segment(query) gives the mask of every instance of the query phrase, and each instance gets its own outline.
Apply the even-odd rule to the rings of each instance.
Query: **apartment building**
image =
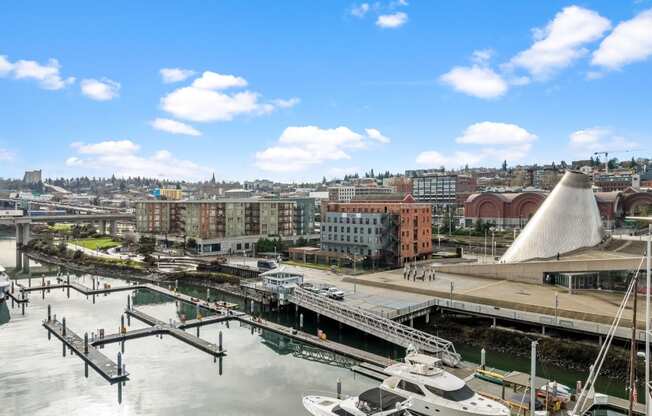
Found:
[[[299,237],[296,228],[296,218],[297,202],[289,200],[223,199],[223,200],[189,201],[140,201],[136,203],[136,231],[140,233],[154,235],[161,239],[183,241],[192,238],[197,242],[197,251],[203,254],[225,254],[252,250],[259,238],[278,237],[284,239],[293,240]]]
[[[386,186],[336,186],[328,188],[329,196],[329,201],[349,202],[355,198],[377,195],[384,195],[393,193],[393,188]]]
[[[409,195],[398,198],[389,195],[384,201],[381,197],[370,200],[357,199],[351,202],[330,202],[322,206],[321,241],[321,250],[326,251],[344,253],[379,264],[398,266],[408,261],[429,258],[432,253],[432,214],[430,204],[418,203]]]
[[[427,170],[415,170],[411,171],[406,171],[406,176],[410,177],[412,181],[412,195],[417,202],[427,202],[433,205],[433,212],[437,212],[448,209],[455,209],[459,207],[463,207],[464,203],[470,194],[474,192],[476,187],[476,181],[472,176],[459,174],[448,174]]]

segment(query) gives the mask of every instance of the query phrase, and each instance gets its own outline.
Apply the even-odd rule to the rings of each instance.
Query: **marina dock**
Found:
[[[65,326],[65,321],[61,322],[53,319],[48,319],[43,322],[43,326],[48,330],[48,334],[52,334],[63,342],[63,355],[65,356],[67,347],[73,353],[80,357],[88,366],[92,367],[95,371],[112,384],[127,380],[129,375],[123,367],[121,362],[121,355],[118,356],[118,364],[112,361],[89,343],[87,335],[83,338],[78,335]]]

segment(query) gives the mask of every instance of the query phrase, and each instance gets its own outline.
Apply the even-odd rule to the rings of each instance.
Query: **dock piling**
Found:
[[[50,322],[51,320],[51,306],[52,305],[48,304],[47,309],[47,321]]]
[[[127,310],[131,310],[131,295],[128,295],[127,298]]]
[[[481,351],[481,367],[484,371],[485,368],[486,362],[486,352],[484,348],[482,348]]]
[[[200,335],[200,328],[199,324],[196,328],[196,331],[197,335],[196,335],[199,339]]]
[[[342,387],[342,382],[340,378],[338,378],[337,381],[337,399],[341,399]]]
[[[66,319],[64,316],[62,319],[62,334],[65,338],[66,334]]]
[[[89,342],[88,334],[89,333],[85,332],[84,337],[84,352],[86,355],[88,354],[88,350]]]
[[[304,322],[304,316],[302,312],[299,316],[299,327],[302,331],[304,324],[303,326]]]
[[[119,376],[122,375],[122,353],[120,352],[118,352],[117,357],[117,371]]]
[[[223,351],[223,336],[222,331],[219,331],[218,340],[218,348],[220,352]]]

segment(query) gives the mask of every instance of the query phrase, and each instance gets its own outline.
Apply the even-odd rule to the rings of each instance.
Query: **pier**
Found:
[[[66,348],[78,356],[84,361],[85,365],[92,367],[95,371],[112,384],[127,380],[129,375],[121,362],[121,354],[118,355],[118,364],[112,361],[89,343],[88,334],[85,334],[84,339],[66,327],[65,317],[61,323],[49,316],[43,323],[48,332],[48,336],[53,335],[63,342],[63,355],[66,356]],[[86,376],[88,372],[86,368]]]

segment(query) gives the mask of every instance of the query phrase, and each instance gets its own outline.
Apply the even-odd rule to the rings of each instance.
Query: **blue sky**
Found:
[[[652,1],[439,2],[413,0],[373,2],[326,1],[322,2],[235,1],[113,2],[88,6],[87,2],[14,2],[4,5],[0,23],[0,177],[21,176],[24,169],[42,168],[46,177],[77,176],[141,175],[189,179],[241,179],[264,178],[300,181],[371,169],[397,171],[422,167],[499,166],[504,158],[510,165],[587,158],[595,151],[632,151],[613,155],[620,158],[649,157],[652,140]]]

